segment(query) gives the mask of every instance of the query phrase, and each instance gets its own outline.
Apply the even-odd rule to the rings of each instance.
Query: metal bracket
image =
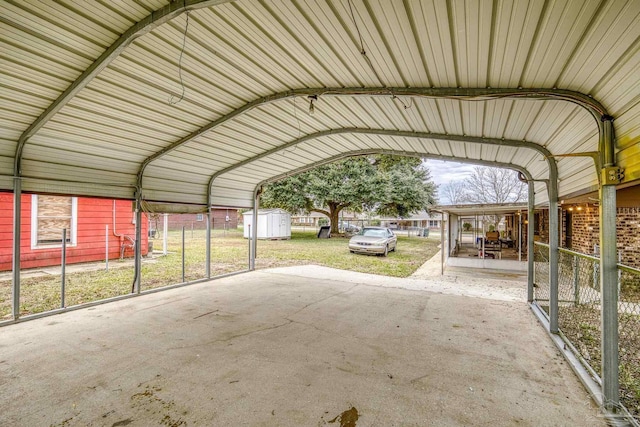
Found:
[[[624,169],[617,166],[610,167],[606,167],[601,169],[601,181],[602,185],[612,185],[619,184],[624,178]]]

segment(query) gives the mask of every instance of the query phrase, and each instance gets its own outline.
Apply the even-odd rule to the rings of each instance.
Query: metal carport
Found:
[[[530,205],[549,204],[552,229],[558,229],[557,200],[599,189],[603,340],[603,394],[610,407],[618,403],[615,187],[637,185],[640,179],[640,2],[634,0],[493,2],[489,1],[282,1],[272,2],[197,0],[172,1],[144,0],[117,3],[72,1],[48,2],[6,0],[0,5],[2,97],[0,128],[0,190],[14,191],[14,321],[18,319],[20,280],[20,193],[38,192],[136,199],[138,216],[143,202],[180,203],[203,210],[211,206],[256,207],[256,195],[263,183],[345,156],[379,151],[503,166],[519,170],[528,177]],[[550,233],[550,282],[557,295],[558,234]],[[557,299],[550,304],[550,330],[557,333]],[[141,247],[137,246],[136,289],[139,293]]]

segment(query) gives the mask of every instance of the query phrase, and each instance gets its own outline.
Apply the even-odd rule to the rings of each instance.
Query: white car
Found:
[[[397,237],[390,229],[382,227],[364,227],[358,234],[353,236],[349,242],[349,249],[351,253],[373,254],[387,256],[388,252],[396,251],[397,241]]]

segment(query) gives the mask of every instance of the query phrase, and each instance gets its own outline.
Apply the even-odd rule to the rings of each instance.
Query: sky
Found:
[[[460,163],[456,162],[427,159],[425,163],[430,170],[432,179],[435,184],[441,187],[443,185],[453,181],[461,181],[470,176],[477,165],[466,163]],[[451,202],[439,191],[438,198],[438,204],[450,204]]]
[[[439,185],[446,184],[452,181],[459,181],[463,180],[472,174],[473,170],[476,165],[465,163],[459,163],[450,161],[446,161],[427,159],[425,163],[431,172],[431,176],[435,184]]]

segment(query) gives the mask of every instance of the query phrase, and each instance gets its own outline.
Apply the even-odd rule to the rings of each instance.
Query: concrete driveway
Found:
[[[596,426],[605,424],[583,387],[559,354],[525,303],[500,292],[474,294],[473,287],[430,279],[393,279],[310,266],[258,271],[0,328],[0,425],[23,426],[194,426],[511,426]]]

